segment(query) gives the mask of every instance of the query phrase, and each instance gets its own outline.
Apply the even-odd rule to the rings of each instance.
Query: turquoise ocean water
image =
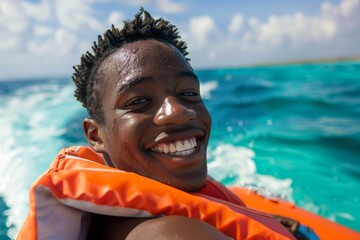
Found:
[[[286,198],[303,208],[354,229],[360,232],[360,63],[332,63],[231,69],[202,70],[197,72],[202,84],[202,95],[212,115],[213,127],[209,148],[209,172],[215,178],[228,185],[243,185],[254,188],[258,188]],[[81,121],[87,114],[73,98],[73,86],[70,78],[56,78],[52,79],[27,79],[23,81],[0,81],[0,164],[0,240],[12,239],[27,214],[28,192],[31,182],[46,169],[57,152],[64,146],[86,144],[81,128]]]

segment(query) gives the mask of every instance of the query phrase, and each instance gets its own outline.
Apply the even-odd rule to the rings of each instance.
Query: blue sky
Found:
[[[196,1],[192,0],[76,0],[0,0],[0,80],[58,76],[72,76],[72,66],[78,64],[81,54],[90,49],[93,41],[113,23],[120,28],[123,20],[131,19],[141,5],[156,17],[162,17],[170,21],[178,27],[181,35],[188,44],[192,66],[196,68],[234,67],[259,63],[279,62],[290,60],[335,57],[360,56],[360,0],[303,0],[221,0]]]

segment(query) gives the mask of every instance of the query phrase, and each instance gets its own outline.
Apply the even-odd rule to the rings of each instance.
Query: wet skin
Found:
[[[123,46],[104,60],[98,70],[98,76],[103,82],[98,86],[101,90],[101,99],[105,120],[105,124],[100,124],[90,119],[84,120],[84,130],[90,145],[97,151],[107,154],[116,168],[137,173],[141,175],[164,183],[185,191],[196,191],[204,185],[207,174],[206,157],[206,152],[211,126],[211,118],[200,96],[199,82],[187,60],[174,46],[155,40],[141,40]]]

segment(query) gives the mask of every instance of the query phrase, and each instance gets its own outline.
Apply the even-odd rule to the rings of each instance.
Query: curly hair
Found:
[[[75,95],[76,99],[81,102],[83,106],[87,109],[89,117],[102,124],[104,123],[104,113],[103,113],[100,99],[101,95],[100,88],[96,87],[101,81],[101,77],[97,75],[97,71],[101,64],[105,59],[107,57],[125,44],[141,40],[150,39],[154,39],[167,42],[177,48],[184,56],[188,55],[186,43],[180,40],[180,38],[177,27],[173,25],[169,22],[161,18],[155,19],[146,11],[141,7],[134,19],[130,21],[125,21],[122,29],[115,28],[113,24],[110,29],[105,32],[103,36],[99,35],[97,40],[92,47],[93,53],[87,52],[82,55],[80,64],[73,67],[75,71],[72,78],[76,86]]]

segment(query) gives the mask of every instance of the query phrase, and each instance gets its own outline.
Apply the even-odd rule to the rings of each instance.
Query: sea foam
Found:
[[[8,232],[9,237],[13,238],[24,219],[28,210],[28,198],[30,185],[48,166],[58,150],[64,147],[64,143],[61,139],[61,135],[64,134],[66,127],[66,120],[73,114],[77,112],[80,107],[75,101],[73,97],[73,88],[69,85],[61,86],[61,83],[51,83],[26,87],[16,90],[10,95],[0,95],[0,126],[2,126],[1,135],[2,141],[0,151],[1,160],[0,177],[0,194],[9,208],[6,214],[8,216],[6,225],[11,227]]]
[[[219,181],[233,185],[245,187],[256,190],[270,197],[276,197],[283,198],[290,201],[294,201],[292,195],[293,190],[291,186],[292,182],[292,179],[280,179],[273,176],[260,174],[257,171],[256,165],[254,160],[255,156],[255,152],[251,149],[243,146],[235,146],[227,143],[218,145],[214,150],[210,148],[208,152],[209,158],[209,162],[208,166],[210,175]]]

